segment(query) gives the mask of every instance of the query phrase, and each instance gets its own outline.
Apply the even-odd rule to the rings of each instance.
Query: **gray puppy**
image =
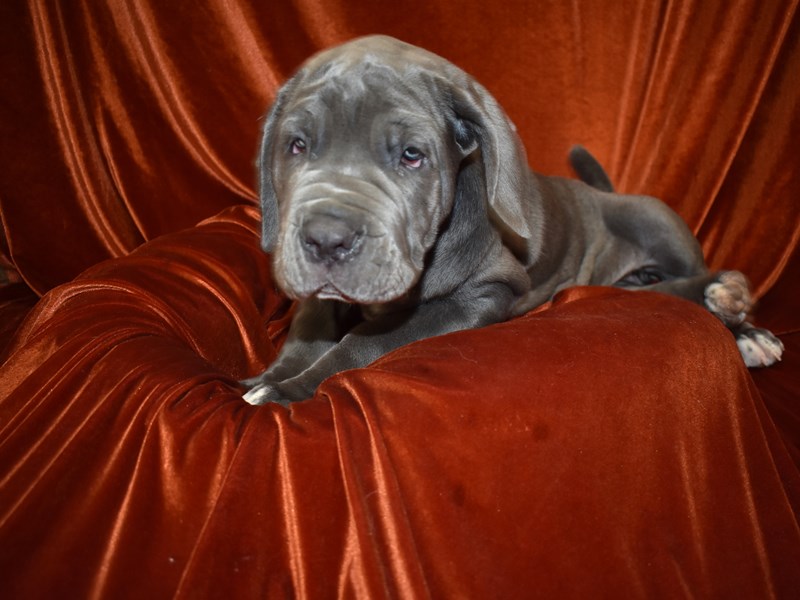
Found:
[[[552,298],[557,291],[576,285],[612,285],[670,293],[703,304],[733,330],[747,366],[766,366],[780,359],[783,348],[777,337],[744,321],[751,306],[747,280],[738,271],[708,272],[697,240],[677,214],[655,198],[614,194],[605,172],[589,153],[578,146],[570,155],[574,167],[584,181],[542,176],[528,169],[525,151],[513,125],[491,95],[465,72],[438,56],[391,38],[373,35],[314,55],[281,89],[265,123],[259,161],[264,250],[272,253],[275,279],[288,296],[300,300],[286,342],[275,362],[263,374],[242,383],[250,389],[243,398],[252,404],[285,403],[309,397],[324,379],[342,370],[364,366],[397,347],[423,338],[499,322],[522,314]]]

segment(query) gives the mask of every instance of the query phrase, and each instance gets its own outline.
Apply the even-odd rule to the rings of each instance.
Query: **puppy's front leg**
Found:
[[[366,366],[390,351],[414,341],[463,329],[479,327],[506,319],[512,300],[510,290],[504,286],[498,285],[496,290],[485,294],[468,294],[461,300],[452,296],[423,303],[408,310],[385,315],[378,319],[361,323],[344,336],[339,343],[332,346],[312,364],[296,376],[272,383],[257,384],[244,399],[253,404],[263,404],[269,402],[284,404],[310,397],[323,380],[340,371]]]
[[[338,343],[355,321],[350,316],[357,311],[354,307],[337,301],[310,298],[300,302],[293,317],[286,340],[277,357],[267,370],[258,376],[241,381],[241,384],[250,390],[243,396],[245,400],[254,404],[262,404],[259,400],[267,390],[278,382],[297,376]]]

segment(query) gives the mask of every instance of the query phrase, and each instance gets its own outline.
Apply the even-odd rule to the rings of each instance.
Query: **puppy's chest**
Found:
[[[361,305],[359,306],[362,317],[365,321],[375,321],[407,308],[408,304],[405,297],[395,301],[386,303],[378,303]]]

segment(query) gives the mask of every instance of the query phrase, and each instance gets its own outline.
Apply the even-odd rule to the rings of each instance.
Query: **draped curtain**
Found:
[[[755,2],[508,2],[504,4],[432,2],[410,4],[306,2],[137,2],[3,3],[4,87],[2,158],[5,174],[0,192],[4,234],[3,259],[39,295],[104,258],[124,255],[145,240],[186,227],[230,205],[255,202],[253,163],[261,118],[280,83],[313,51],[367,33],[388,33],[438,52],[472,73],[495,94],[519,128],[533,168],[548,174],[568,174],[565,158],[570,145],[582,142],[600,158],[620,191],[656,195],[672,205],[698,233],[712,266],[744,269],[762,296],[783,274],[800,238],[797,158],[800,39],[795,1]]]
[[[345,0],[56,1],[0,2],[0,530],[0,586],[14,597],[387,597],[734,597],[789,597],[800,588],[800,451],[800,315],[800,110],[800,14],[797,0],[598,0],[349,2]],[[411,345],[369,367],[334,377],[311,400],[287,409],[244,405],[236,381],[268,366],[285,335],[292,307],[274,288],[267,257],[259,251],[255,156],[262,119],[280,84],[314,51],[371,32],[389,34],[439,53],[472,74],[494,94],[517,126],[533,170],[569,177],[566,155],[579,142],[602,160],[618,191],[658,196],[679,212],[699,237],[711,268],[740,268],[751,280],[761,304],[755,318],[778,332],[788,347],[783,365],[748,374],[728,333],[702,309],[659,295],[584,288],[563,293],[549,307],[508,323]]]

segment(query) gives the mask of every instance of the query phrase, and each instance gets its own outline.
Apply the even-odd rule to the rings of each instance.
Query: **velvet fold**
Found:
[[[795,589],[798,582],[800,477],[727,330],[706,311],[685,301],[660,295],[599,288],[579,288],[560,294],[549,307],[507,323],[418,342],[394,352],[367,368],[342,373],[324,382],[313,399],[290,406],[251,407],[241,400],[237,379],[257,372],[272,359],[285,331],[289,304],[272,290],[267,259],[258,248],[256,211],[238,207],[185,232],[162,237],[122,259],[104,263],[45,296],[21,330],[3,371],[0,446],[3,463],[0,565],[11,597],[127,595],[357,597],[509,597],[533,590],[545,596],[696,594],[713,597]]]
[[[593,2],[365,4],[295,0],[284,2],[99,2],[0,4],[0,165],[0,586],[4,597],[266,598],[716,597],[793,598],[800,587],[800,312],[800,202],[800,155],[798,2]],[[441,54],[484,82],[515,122],[534,170],[566,176],[569,146],[581,142],[600,158],[620,191],[658,196],[679,212],[698,235],[711,267],[745,271],[761,301],[754,318],[779,334],[787,348],[782,364],[747,372],[730,332],[705,310],[678,298],[609,288],[577,288],[560,293],[550,304],[507,323],[420,341],[324,382],[312,398],[289,406],[248,406],[236,381],[260,373],[274,359],[285,337],[294,307],[276,288],[261,244],[254,159],[263,116],[278,88],[313,51],[368,33],[388,33]]]

